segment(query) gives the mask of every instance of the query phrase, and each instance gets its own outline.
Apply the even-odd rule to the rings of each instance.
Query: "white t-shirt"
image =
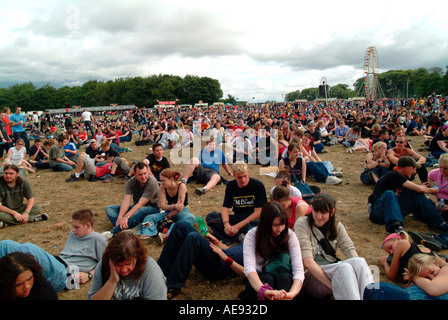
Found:
[[[82,116],[84,122],[85,121],[91,121],[91,112],[88,111],[84,111],[81,116]]]

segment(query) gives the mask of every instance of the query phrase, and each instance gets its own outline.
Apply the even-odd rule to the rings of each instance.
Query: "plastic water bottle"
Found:
[[[199,227],[200,232],[205,236],[207,235],[208,231],[208,230],[207,226],[205,222],[201,216],[200,216],[196,218],[196,221]]]
[[[445,203],[444,199],[440,199],[438,203],[438,207],[441,208],[445,207]]]

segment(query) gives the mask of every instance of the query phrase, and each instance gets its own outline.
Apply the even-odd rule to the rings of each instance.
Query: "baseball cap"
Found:
[[[421,165],[417,163],[413,157],[409,156],[403,156],[399,158],[397,165],[399,167],[407,167],[411,166],[417,168],[421,168]]]

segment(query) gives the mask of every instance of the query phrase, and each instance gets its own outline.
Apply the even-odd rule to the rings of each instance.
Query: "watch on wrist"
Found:
[[[88,272],[88,278],[90,281],[93,277],[93,274],[90,272]]]

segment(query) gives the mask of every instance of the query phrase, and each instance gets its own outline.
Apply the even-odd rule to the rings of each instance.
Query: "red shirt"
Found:
[[[3,119],[4,124],[5,122],[6,127],[6,131],[10,137],[12,135],[12,131],[9,123],[10,122],[8,116],[5,116]]]

